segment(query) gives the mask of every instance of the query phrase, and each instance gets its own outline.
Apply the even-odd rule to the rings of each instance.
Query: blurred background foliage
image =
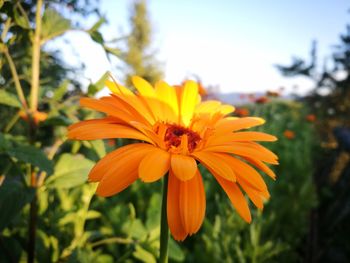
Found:
[[[159,182],[149,185],[136,183],[118,195],[110,198],[100,198],[94,195],[96,185],[86,183],[88,172],[95,163],[108,152],[124,144],[123,140],[79,142],[66,141],[67,126],[82,119],[97,118],[98,114],[78,107],[78,99],[82,96],[94,96],[103,89],[107,73],[86,88],[79,83],[80,68],[70,68],[61,60],[59,51],[46,50],[46,44],[72,30],[78,30],[86,33],[105,50],[106,56],[115,57],[123,62],[126,83],[134,73],[154,82],[162,77],[162,65],[157,61],[152,43],[152,29],[144,0],[130,5],[131,32],[112,43],[105,41],[99,29],[107,20],[98,12],[98,1],[0,1],[1,38],[0,48],[0,184],[0,262],[155,262],[158,256],[161,186]],[[275,183],[266,177],[272,197],[261,212],[253,208],[253,223],[247,224],[237,215],[223,192],[204,169],[207,208],[205,220],[200,232],[181,243],[170,240],[170,262],[350,262],[349,230],[350,196],[347,191],[350,181],[349,151],[347,130],[339,127],[348,127],[350,108],[350,28],[342,37],[333,57],[332,69],[325,65],[322,72],[316,72],[316,45],[314,45],[310,63],[297,58],[291,66],[278,66],[282,73],[289,76],[306,75],[315,81],[315,91],[308,97],[287,100],[272,92],[262,97],[250,96],[251,103],[238,107],[235,116],[253,115],[265,118],[268,122],[260,130],[277,135],[279,142],[267,146],[280,156],[280,165],[274,168],[278,178]],[[81,20],[91,16],[96,20],[91,28],[81,27]],[[338,71],[347,72],[347,78],[340,81],[335,76]],[[37,90],[38,104],[32,104],[33,90]],[[39,69],[36,86],[34,68]],[[39,47],[40,57],[33,51]],[[327,89],[326,93],[320,93],[319,89]],[[37,8],[43,9],[37,17]]]

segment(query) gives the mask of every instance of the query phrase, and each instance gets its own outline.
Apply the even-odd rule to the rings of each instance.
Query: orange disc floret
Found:
[[[107,80],[106,84],[113,94],[99,99],[81,98],[81,106],[105,113],[105,118],[82,121],[72,125],[68,129],[69,139],[84,140],[125,138],[134,139],[131,144],[119,148],[109,153],[97,163],[89,173],[89,181],[98,183],[97,194],[105,197],[114,195],[122,191],[139,178],[146,183],[154,182],[168,174],[167,209],[167,219],[170,230],[175,240],[182,240],[198,231],[204,219],[206,206],[203,180],[197,164],[202,164],[213,176],[225,192],[238,213],[247,222],[251,222],[251,215],[244,193],[249,197],[258,209],[262,209],[264,200],[270,197],[266,184],[257,170],[260,170],[275,180],[276,176],[267,164],[278,164],[278,156],[257,142],[262,141],[275,141],[276,137],[265,133],[245,130],[265,123],[263,119],[254,117],[230,117],[235,108],[214,100],[201,102],[198,83],[186,80],[181,86],[173,87],[161,80],[153,86],[143,79],[135,76],[132,81],[136,89],[135,93],[116,82]]]

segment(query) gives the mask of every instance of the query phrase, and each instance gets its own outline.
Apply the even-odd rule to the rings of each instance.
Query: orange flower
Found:
[[[245,117],[249,115],[250,114],[249,109],[245,108],[238,108],[235,110],[235,114],[240,117]]]
[[[127,145],[113,151],[100,160],[90,172],[88,181],[99,182],[96,194],[107,197],[119,193],[139,178],[146,183],[157,181],[168,173],[167,217],[170,230],[175,240],[182,240],[198,231],[204,219],[206,204],[202,177],[197,165],[197,161],[203,164],[218,182],[226,193],[239,214],[245,221],[251,222],[251,215],[247,202],[242,192],[242,189],[259,209],[263,209],[263,200],[270,197],[267,186],[258,172],[249,165],[250,163],[274,179],[276,174],[264,163],[278,164],[276,155],[254,141],[275,141],[277,137],[259,132],[239,130],[263,124],[263,119],[254,117],[236,118],[226,116],[234,111],[234,107],[222,104],[218,101],[201,102],[198,93],[198,84],[192,81],[186,81],[182,87],[176,89],[161,81],[152,86],[142,78],[133,77],[132,81],[137,90],[137,94],[114,82],[109,81],[105,83],[114,94],[98,99],[82,98],[80,102],[82,106],[103,112],[107,115],[106,118],[82,121],[69,127],[68,137],[71,139],[88,140],[111,138],[130,138],[140,140],[140,142]]]
[[[283,134],[287,139],[291,139],[290,140],[295,138],[295,133],[293,131],[289,130],[285,130]]]
[[[313,114],[309,114],[306,116],[306,120],[309,122],[314,122],[316,120],[316,116]]]
[[[260,97],[255,99],[255,103],[260,104],[264,104],[268,102],[269,100],[266,96],[262,96]]]
[[[36,111],[30,116],[33,118],[34,122],[36,125],[46,120],[48,116],[47,113],[38,111]],[[22,109],[19,113],[19,115],[23,120],[28,121],[29,118],[28,117],[27,113],[23,110]]]
[[[270,90],[266,92],[266,96],[271,97],[279,97],[280,95],[280,93],[276,91],[274,91]]]

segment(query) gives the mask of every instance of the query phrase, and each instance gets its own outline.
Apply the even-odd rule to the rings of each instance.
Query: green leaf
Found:
[[[63,97],[67,90],[69,83],[70,83],[69,80],[66,80],[61,83],[61,84],[54,92],[52,99],[56,101],[60,101]]]
[[[90,33],[91,38],[96,42],[102,45],[103,45],[104,41],[103,37],[101,33],[97,31],[94,31]]]
[[[98,156],[99,158],[103,158],[106,154],[105,146],[103,140],[92,140],[94,141],[90,141],[90,143],[92,147]]]
[[[3,6],[4,2],[4,0],[0,0],[0,8]]]
[[[55,171],[53,175],[46,180],[46,186],[50,188],[64,188],[66,189],[78,186],[84,184],[87,180],[88,174],[94,164],[94,162],[85,158],[85,157],[81,155],[64,154],[60,156],[60,157],[55,167]]]
[[[13,11],[14,15],[14,19],[16,24],[21,27],[25,29],[30,29],[30,24],[28,19],[25,14],[20,14],[16,7],[14,7]]]
[[[6,183],[6,181],[0,188],[0,232],[14,219],[16,215],[18,215],[24,206],[29,203],[33,200],[35,194],[35,190],[33,188],[29,188],[25,187],[18,182],[15,181]]]
[[[105,83],[106,81],[109,77],[109,72],[105,72],[101,78],[95,83],[94,84],[90,84],[88,88],[88,95],[93,95],[97,92],[104,88],[105,87]]]
[[[169,258],[176,261],[180,261],[180,262],[185,260],[185,256],[184,252],[183,252],[178,244],[171,238],[169,240]]]
[[[122,51],[118,48],[112,48],[107,46],[103,46],[106,52],[113,55],[117,57],[120,57],[122,53]]]
[[[103,17],[102,17],[87,31],[90,33],[91,33],[98,30],[105,22],[106,24],[106,19]]]
[[[29,163],[39,168],[44,171],[49,175],[53,173],[53,168],[52,161],[50,161],[44,153],[39,149],[33,146],[27,145],[17,145],[7,150],[7,154],[17,159],[26,163]]]
[[[141,262],[150,263],[156,263],[156,260],[153,254],[143,248],[139,245],[136,245],[136,249],[133,253],[133,255],[137,260],[138,258]]]
[[[0,104],[2,104],[14,107],[20,108],[21,106],[20,102],[19,101],[15,95],[11,93],[4,91],[6,90],[1,89],[0,92]]]
[[[67,31],[71,29],[71,25],[70,20],[67,19],[61,16],[58,12],[53,9],[49,8],[45,10],[42,20],[42,27],[41,34],[42,42],[44,43],[49,40],[56,37],[61,35]]]

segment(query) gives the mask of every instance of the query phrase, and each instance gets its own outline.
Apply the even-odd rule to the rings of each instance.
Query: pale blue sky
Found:
[[[350,21],[350,17],[347,11],[350,7],[350,2],[343,0],[263,0],[234,0],[208,1],[180,0],[174,1],[149,0],[149,11],[154,31],[154,47],[159,50],[159,57],[165,64],[165,79],[172,84],[179,83],[185,78],[194,74],[199,75],[205,85],[219,85],[222,92],[240,92],[263,91],[285,86],[289,92],[294,84],[298,84],[301,90],[305,91],[310,87],[310,83],[302,79],[287,80],[282,77],[272,65],[279,63],[289,64],[293,55],[308,57],[312,39],[318,40],[320,62],[329,51],[330,46],[337,43],[339,34],[344,32],[346,23]],[[118,78],[119,73],[109,65],[101,49],[80,35],[72,34],[71,38],[76,51],[87,66],[85,74],[94,81],[100,77],[106,70],[113,70]],[[121,30],[128,33],[128,12],[132,0],[101,0],[101,10],[106,16],[110,24],[102,29],[106,39],[120,36]]]

